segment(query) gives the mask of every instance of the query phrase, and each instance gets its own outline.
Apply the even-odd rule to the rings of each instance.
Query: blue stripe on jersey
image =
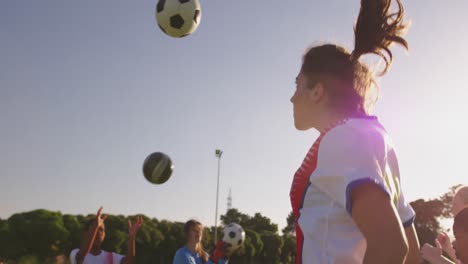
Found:
[[[416,216],[412,216],[411,218],[403,223],[403,227],[406,228],[410,226],[414,223],[415,217]]]

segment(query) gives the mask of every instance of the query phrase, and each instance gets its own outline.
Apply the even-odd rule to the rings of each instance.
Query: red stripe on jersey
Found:
[[[309,177],[316,167],[317,163],[317,157],[318,147],[323,136],[322,134],[315,142],[309,150],[300,167],[295,173],[291,188],[290,195],[291,203],[296,221],[299,216],[299,210],[301,209],[302,205],[303,196],[308,186],[309,181]]]
[[[317,158],[318,148],[324,134],[322,134],[317,139],[312,146],[308,152],[302,163],[301,167],[295,173],[290,192],[290,197],[293,213],[295,219],[296,239],[296,245],[297,249],[296,262],[298,264],[302,264],[302,255],[303,239],[304,239],[302,231],[299,226],[297,221],[298,221],[300,214],[300,209],[302,208],[303,198],[309,184],[309,178],[312,173],[315,169],[317,164]]]
[[[303,243],[304,237],[299,225],[298,226],[298,221],[300,214],[300,209],[302,208],[304,195],[309,185],[309,178],[312,173],[317,167],[317,159],[319,147],[320,143],[327,132],[338,125],[345,123],[348,119],[344,119],[332,125],[323,132],[321,134],[316,140],[308,152],[302,163],[300,168],[296,172],[294,176],[290,192],[290,197],[294,218],[295,216],[296,238],[296,244],[297,248],[296,263],[298,264],[302,264],[302,257]]]

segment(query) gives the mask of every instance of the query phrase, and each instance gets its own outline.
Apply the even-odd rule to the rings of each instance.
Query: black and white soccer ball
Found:
[[[199,0],[159,0],[156,6],[155,14],[158,25],[163,32],[172,37],[179,38],[189,35],[197,29],[201,19],[201,9]]]
[[[223,232],[223,237],[222,239],[225,244],[228,251],[231,252],[235,251],[237,249],[244,243],[245,239],[245,232],[241,226],[236,223],[232,223],[225,226]]]
[[[168,155],[162,152],[154,152],[147,156],[143,163],[143,174],[148,181],[154,184],[162,184],[166,182],[170,178],[174,168],[172,161]]]

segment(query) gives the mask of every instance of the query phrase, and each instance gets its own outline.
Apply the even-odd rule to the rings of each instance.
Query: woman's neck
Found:
[[[344,121],[345,119],[352,118],[363,118],[368,116],[370,116],[365,113],[348,114],[332,112],[331,111],[329,112],[325,112],[318,121],[316,126],[314,127],[321,133],[333,126],[338,124],[340,122]]]
[[[318,121],[316,126],[315,128],[321,133],[322,133],[329,128],[339,122],[345,119],[345,115],[331,112],[325,112]]]
[[[187,248],[193,253],[197,253],[198,245],[198,243],[188,242],[186,245]]]
[[[91,254],[95,256],[99,255],[101,252],[101,247],[99,246],[93,246],[90,251],[90,255]]]

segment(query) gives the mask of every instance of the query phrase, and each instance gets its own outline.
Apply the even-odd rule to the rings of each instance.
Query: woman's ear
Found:
[[[322,82],[316,82],[312,88],[311,86],[310,98],[314,103],[318,103],[322,101],[325,97],[325,88]]]

